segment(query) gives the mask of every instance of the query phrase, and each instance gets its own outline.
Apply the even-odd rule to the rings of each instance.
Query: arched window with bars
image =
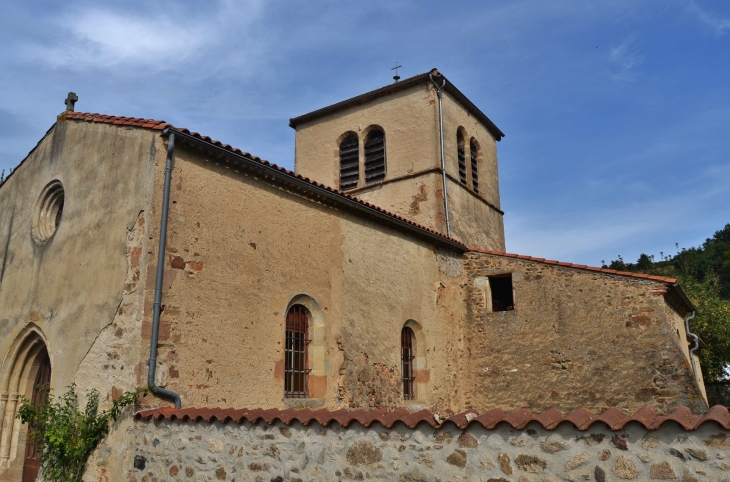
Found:
[[[474,192],[479,193],[479,179],[478,166],[479,148],[478,144],[474,138],[472,138],[470,144],[471,169],[472,175],[472,188]]]
[[[414,389],[414,372],[415,346],[415,336],[413,330],[407,326],[402,328],[401,335],[401,371],[403,390],[403,396],[404,400],[414,400],[415,396]]]
[[[464,135],[460,129],[457,133],[457,145],[458,163],[459,179],[461,183],[466,186],[467,184],[467,173],[465,151],[465,142]]]
[[[383,130],[379,128],[373,128],[367,135],[364,143],[365,163],[365,183],[369,184],[385,180],[386,168],[385,143],[385,135]]]
[[[345,190],[351,189],[357,187],[359,179],[359,140],[357,134],[351,132],[340,142],[339,149],[339,163],[340,168],[339,177],[340,180],[339,185],[340,189]]]
[[[303,305],[295,304],[289,309],[286,319],[285,350],[285,385],[284,390],[286,398],[308,398],[308,376],[309,372],[308,363],[309,325],[309,312]]]

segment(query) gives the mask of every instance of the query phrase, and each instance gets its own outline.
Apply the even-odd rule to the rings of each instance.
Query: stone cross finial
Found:
[[[78,96],[73,92],[69,92],[66,101],[65,99],[66,111],[69,112],[73,112],[75,107],[75,102],[78,101]]]

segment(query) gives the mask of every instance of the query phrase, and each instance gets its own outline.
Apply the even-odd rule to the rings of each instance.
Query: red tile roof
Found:
[[[677,284],[677,279],[638,273],[619,271],[611,269],[595,267],[584,265],[545,259],[524,255],[473,248],[469,248],[468,251],[471,252],[481,253],[524,260],[537,262],[550,265],[554,265],[597,272],[637,278],[647,279],[662,282],[668,284]]]
[[[392,412],[381,410],[361,410],[349,411],[345,410],[275,409],[189,408],[180,409],[168,408],[145,410],[134,415],[136,420],[198,421],[211,422],[255,423],[261,420],[268,424],[273,424],[278,420],[287,426],[296,421],[306,426],[316,422],[324,427],[334,423],[347,428],[354,422],[366,428],[376,422],[387,428],[392,428],[398,421],[413,429],[422,422],[435,428],[454,423],[460,430],[477,423],[489,431],[501,423],[506,423],[516,429],[523,429],[531,422],[538,422],[545,429],[552,430],[562,423],[569,423],[579,430],[588,430],[594,423],[601,422],[614,431],[622,430],[630,422],[638,422],[648,430],[656,430],[668,421],[675,422],[686,430],[695,430],[705,423],[713,422],[730,431],[730,414],[724,406],[716,405],[703,415],[693,415],[687,407],[679,407],[666,416],[657,415],[651,407],[645,406],[632,415],[626,415],[618,408],[610,408],[598,415],[594,415],[586,408],[581,408],[565,416],[555,407],[536,415],[526,408],[509,414],[498,408],[481,414],[475,410],[470,410],[441,419],[428,409],[411,413],[404,409]]]
[[[437,231],[416,223],[351,195],[302,176],[290,170],[283,168],[244,151],[185,128],[178,128],[164,121],[139,118],[106,115],[95,113],[67,112],[61,116],[68,120],[72,120],[123,126],[131,126],[161,131],[165,129],[169,129],[201,141],[210,146],[222,149],[232,154],[255,161],[261,165],[275,170],[291,178],[302,181],[313,188],[317,188],[328,192],[336,197],[351,201],[405,224],[419,231],[424,231],[432,236],[442,240],[455,247],[465,250],[468,249],[464,244]]]

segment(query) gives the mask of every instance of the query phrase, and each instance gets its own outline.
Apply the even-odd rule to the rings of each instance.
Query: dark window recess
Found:
[[[472,178],[472,183],[473,191],[477,193],[479,192],[478,165],[478,148],[475,142],[472,140],[470,146]]]
[[[507,275],[495,276],[489,276],[489,283],[491,291],[492,303],[492,310],[493,312],[514,310],[514,302],[513,295],[512,278],[511,273]]]
[[[370,132],[367,137],[364,144],[365,156],[365,178],[366,184],[383,181],[385,178],[386,167],[385,160],[385,136],[383,131],[377,129]]]
[[[359,179],[359,141],[357,135],[350,133],[340,144],[339,152],[340,158],[340,189],[344,190],[357,187]]]
[[[408,327],[403,327],[401,334],[401,368],[403,388],[403,398],[406,400],[414,400],[414,391],[413,387],[414,379],[413,372],[414,348],[413,344],[414,336],[413,331]]]
[[[309,344],[308,331],[309,317],[308,312],[304,306],[300,305],[293,305],[287,314],[286,325],[285,370],[285,398],[307,398],[307,379],[309,371],[308,367],[307,346]]]
[[[463,185],[467,185],[467,174],[466,165],[465,150],[463,138],[459,135],[457,140],[458,144],[458,161],[459,177],[460,181]]]

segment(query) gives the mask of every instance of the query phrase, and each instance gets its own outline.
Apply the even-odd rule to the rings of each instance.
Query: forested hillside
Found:
[[[689,327],[709,346],[699,352],[704,376],[706,381],[716,380],[730,376],[728,368],[730,364],[730,223],[698,247],[681,248],[677,245],[677,253],[673,255],[666,255],[660,252],[658,260],[654,255],[641,254],[635,263],[625,262],[621,256],[607,264],[603,262],[603,267],[622,271],[639,272],[676,278],[697,309],[696,316]]]

